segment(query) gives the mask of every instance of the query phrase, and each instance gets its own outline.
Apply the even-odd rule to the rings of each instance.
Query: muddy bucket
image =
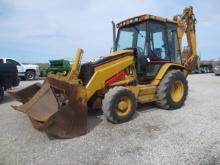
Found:
[[[86,91],[84,87],[79,84],[73,84],[63,80],[59,80],[52,78],[47,78],[41,88],[37,89],[36,84],[32,86],[13,94],[16,98],[24,104],[20,106],[13,106],[13,108],[19,111],[26,113],[29,117],[32,123],[33,127],[40,131],[44,131],[49,134],[61,138],[71,138],[79,136],[85,134],[87,129],[87,110]],[[32,98],[29,97],[36,91]],[[32,93],[27,93],[27,91],[32,91]],[[30,89],[33,88],[33,91]]]
[[[42,84],[41,86],[41,83],[36,83],[34,84],[29,86],[21,90],[14,92],[10,92],[12,91],[8,92],[8,93],[15,97],[17,101],[24,103],[28,102],[41,88]]]

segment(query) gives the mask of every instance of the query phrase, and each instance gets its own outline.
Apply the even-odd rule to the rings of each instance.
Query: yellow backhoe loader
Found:
[[[174,17],[173,20],[151,15],[143,15],[124,20],[116,25],[118,29],[117,37],[115,36],[116,32],[115,24],[113,30],[114,37],[113,52],[95,61],[82,64],[80,62],[83,50],[78,48],[71,70],[68,75],[56,74],[50,74],[45,80],[43,84],[36,84],[12,94],[23,104],[19,106],[14,106],[14,109],[26,113],[29,117],[34,127],[39,130],[58,137],[65,138],[71,138],[85,134],[87,130],[87,108],[96,109],[101,108],[105,117],[112,123],[120,123],[129,121],[134,114],[137,108],[137,103],[141,103],[156,102],[159,107],[168,110],[177,109],[183,106],[187,96],[188,90],[188,86],[186,78],[190,69],[198,65],[197,61],[195,25],[196,21],[194,16],[192,6],[184,9],[183,14]],[[187,56],[181,57],[182,39],[184,34],[186,34],[189,50]]]

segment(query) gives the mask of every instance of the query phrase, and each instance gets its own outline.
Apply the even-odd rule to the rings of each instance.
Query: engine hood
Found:
[[[114,56],[122,55],[127,54],[131,54],[129,55],[134,54],[134,50],[130,49],[126,49],[128,50],[120,50],[113,52],[109,53],[111,54],[102,55],[104,56],[99,56],[91,60],[90,62],[95,62],[103,59],[106,58]]]
[[[134,50],[130,49],[126,50],[122,50],[116,51],[104,56],[102,56],[97,60],[94,62],[92,63],[96,66],[98,66],[114,60],[116,60],[125,56],[133,56],[134,54]]]
[[[128,50],[119,50],[111,53],[105,56],[108,56],[106,57],[111,56],[115,56],[125,54],[133,54],[134,52],[134,50],[130,49],[126,49]]]

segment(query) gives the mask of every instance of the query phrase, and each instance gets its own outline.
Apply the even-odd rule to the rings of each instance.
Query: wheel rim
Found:
[[[183,81],[178,80],[176,81],[175,81],[171,89],[171,97],[174,102],[179,102],[182,98],[184,94],[184,86],[182,82]]]
[[[126,96],[122,97],[121,97],[116,106],[116,112],[118,116],[124,116],[128,115],[131,111],[132,107],[132,102],[130,98]]]
[[[28,73],[27,75],[28,79],[33,79],[33,77],[34,77],[32,73]]]

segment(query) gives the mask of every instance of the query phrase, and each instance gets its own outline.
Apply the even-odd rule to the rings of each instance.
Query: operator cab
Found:
[[[177,30],[177,24],[171,21],[169,21],[160,17],[159,18],[154,16],[144,15],[144,16],[131,19],[125,21],[116,25],[119,29],[116,41],[116,50],[131,49],[131,48],[136,50],[137,61],[136,63],[137,73],[140,82],[148,82],[154,79],[161,66],[165,63],[171,63],[169,62],[181,64],[181,58],[180,49],[178,41]]]

